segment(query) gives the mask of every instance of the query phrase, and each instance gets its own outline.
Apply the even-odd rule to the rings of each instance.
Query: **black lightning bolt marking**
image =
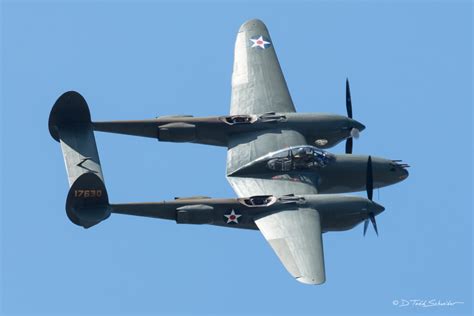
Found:
[[[95,170],[93,170],[82,165],[85,163],[85,162],[92,159],[91,157],[84,157],[77,165],[77,166],[87,170],[94,173],[99,173]]]

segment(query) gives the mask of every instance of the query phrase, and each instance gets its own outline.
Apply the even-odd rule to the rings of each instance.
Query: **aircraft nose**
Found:
[[[382,187],[390,185],[401,182],[407,178],[409,174],[407,170],[409,165],[404,163],[400,160],[393,160],[377,157],[372,157],[372,164],[373,168],[374,182],[377,183],[376,187]]]
[[[404,179],[408,178],[409,174],[408,170],[404,168],[403,168],[400,173],[402,174],[399,175],[399,179],[402,180],[406,180]]]
[[[396,182],[399,182],[404,180],[409,177],[409,173],[407,169],[410,165],[400,162],[402,161],[396,160],[392,160],[389,164],[390,171],[393,173],[395,178]]]

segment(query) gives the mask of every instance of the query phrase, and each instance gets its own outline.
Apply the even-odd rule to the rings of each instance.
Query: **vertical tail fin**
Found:
[[[78,93],[73,91],[69,91],[60,96],[52,108],[49,119],[49,130],[51,135],[56,141],[60,142],[66,166],[68,177],[70,187],[80,175],[90,172],[97,174],[98,177],[103,180],[102,172],[94,135],[88,105],[82,96]]]
[[[60,143],[66,167],[70,189],[66,204],[66,211],[69,218],[75,224],[88,228],[107,218],[110,214],[108,203],[108,198],[104,183],[103,176],[93,130],[89,108],[83,97],[78,92],[70,91],[60,96],[52,108],[48,123],[51,136]]]

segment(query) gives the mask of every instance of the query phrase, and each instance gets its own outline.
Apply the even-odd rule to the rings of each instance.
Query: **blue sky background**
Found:
[[[2,144],[1,167],[1,312],[6,315],[29,314],[59,315],[72,314],[234,314],[405,315],[409,314],[472,315],[472,191],[473,98],[472,1],[402,2],[258,2],[204,3],[124,2],[43,2],[3,1],[1,9],[2,44],[1,85]],[[52,105],[63,91],[77,90],[87,99],[94,120],[141,119],[170,114],[221,115],[229,112],[233,48],[237,30],[244,21],[257,17],[267,24],[295,104],[299,112],[328,112],[345,114],[344,80],[350,77],[355,117],[368,127],[355,143],[355,152],[403,160],[412,165],[408,180],[373,195],[387,209],[378,219],[380,238],[371,229],[363,239],[361,225],[348,232],[324,234],[327,281],[323,286],[305,286],[292,279],[259,233],[206,226],[177,225],[173,222],[116,215],[87,231],[70,223],[63,210],[68,186],[60,147],[48,134],[47,121]],[[154,201],[192,195],[235,197],[224,176],[226,149],[196,145],[159,143],[155,140],[97,133],[96,138],[111,202]],[[463,301],[454,307],[396,307],[391,302],[401,299],[431,299]],[[330,150],[341,154],[343,145]]]

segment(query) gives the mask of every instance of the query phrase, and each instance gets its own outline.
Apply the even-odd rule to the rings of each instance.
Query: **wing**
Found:
[[[311,209],[300,209],[295,211],[284,211],[266,216],[255,221],[256,224],[283,264],[290,274],[300,282],[308,284],[320,284],[325,282],[325,272],[320,217],[318,211]]]
[[[235,47],[234,66],[232,80],[231,115],[246,114],[257,114],[271,112],[295,112],[295,110],[268,31],[265,25],[259,20],[250,20],[242,25],[237,36]],[[246,196],[271,194],[275,195],[296,194],[312,194],[317,193],[314,184],[307,181],[299,182],[292,179],[273,181],[272,179],[229,176],[243,166],[271,152],[283,149],[292,146],[307,145],[305,137],[297,131],[275,129],[230,135],[228,143],[227,168],[228,180],[235,192],[241,197]]]
[[[273,44],[268,31],[263,22],[257,19],[248,21],[242,25],[237,36],[234,55],[234,63],[232,79],[231,115],[246,114],[256,114],[270,112],[296,112],[276,55]]]

